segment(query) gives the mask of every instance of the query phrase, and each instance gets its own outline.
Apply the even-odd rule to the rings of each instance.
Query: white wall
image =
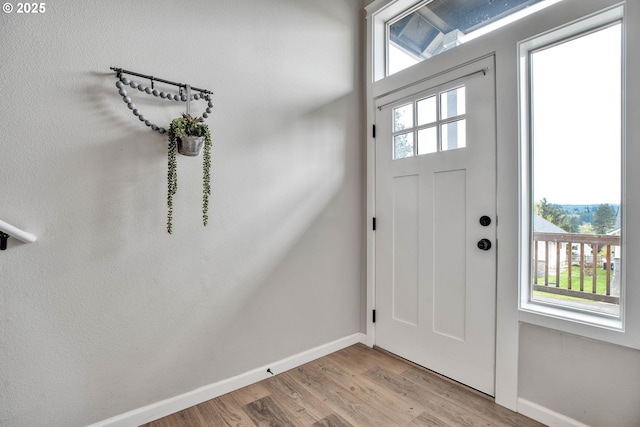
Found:
[[[135,1],[59,1],[46,3],[44,15],[0,14],[1,171],[0,176],[0,219],[39,235],[38,242],[26,245],[11,239],[8,249],[0,254],[0,426],[77,426],[89,424],[230,377],[361,330],[362,153],[359,0]],[[200,224],[201,160],[179,157],[179,190],[175,200],[174,235],[166,234],[166,138],[149,130],[130,113],[116,91],[111,65],[214,90],[215,110],[208,122],[214,139],[210,223],[206,229]],[[134,101],[158,124],[165,125],[185,107],[134,93]]]
[[[592,426],[637,427],[640,423],[640,352],[635,350],[523,323],[520,329],[520,397],[555,412]]]

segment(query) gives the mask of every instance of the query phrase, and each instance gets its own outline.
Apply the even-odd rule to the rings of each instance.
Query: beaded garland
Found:
[[[173,94],[168,92],[155,90],[143,84],[121,76],[116,83],[118,90],[124,101],[135,116],[147,126],[161,134],[167,133],[167,129],[156,125],[144,116],[133,102],[124,86],[129,86],[133,89],[137,89],[141,92],[165,99],[181,102],[187,102],[187,95],[182,93],[182,88],[180,94]],[[201,99],[207,101],[207,107],[202,116],[205,120],[212,111],[213,103],[209,94],[199,93],[190,95],[190,101],[199,100]]]

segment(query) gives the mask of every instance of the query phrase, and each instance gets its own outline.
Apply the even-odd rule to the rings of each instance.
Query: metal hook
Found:
[[[154,88],[155,90],[154,85],[154,77],[152,76],[150,76],[151,86],[152,91]]]
[[[186,88],[186,109],[187,115],[190,115],[191,88],[187,83]]]

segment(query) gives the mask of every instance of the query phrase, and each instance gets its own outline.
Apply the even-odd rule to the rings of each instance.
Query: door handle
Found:
[[[482,250],[486,251],[490,250],[492,246],[491,241],[485,238],[479,240],[477,244],[478,248]]]

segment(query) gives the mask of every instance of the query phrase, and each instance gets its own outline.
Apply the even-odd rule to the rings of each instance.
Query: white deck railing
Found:
[[[533,276],[533,290],[615,304],[619,304],[620,298],[619,286],[620,268],[619,264],[613,271],[613,248],[621,246],[621,237],[609,235],[534,232],[534,249],[533,259],[535,272]],[[598,269],[601,269],[600,278],[604,283],[604,289],[598,290]],[[598,257],[603,263],[603,270],[598,267]],[[591,256],[586,254],[586,247],[591,247]],[[618,277],[618,281],[613,283],[613,273]],[[576,255],[572,254],[574,244],[576,248]],[[578,274],[574,279],[573,275],[576,269]],[[566,246],[563,254],[562,243]],[[602,251],[602,256],[597,254]]]

